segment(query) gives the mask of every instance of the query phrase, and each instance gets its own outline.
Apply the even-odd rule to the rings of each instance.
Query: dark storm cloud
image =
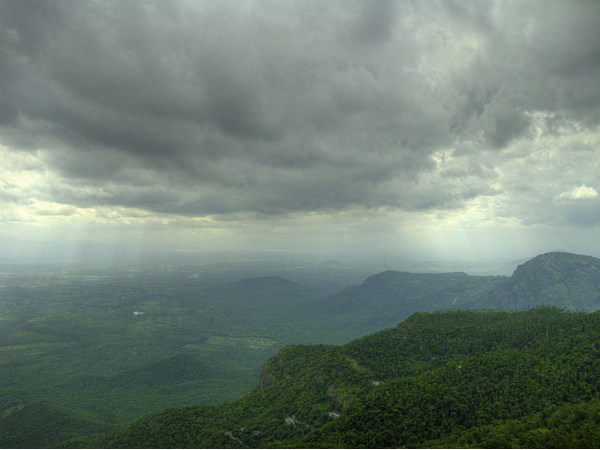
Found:
[[[411,210],[459,207],[463,201],[498,192],[494,170],[482,170],[486,161],[515,141],[533,135],[532,114],[541,111],[558,121],[557,130],[574,121],[597,128],[600,93],[597,78],[600,61],[599,19],[594,1],[501,2],[227,2],[59,1],[3,0],[1,4],[0,137],[5,145],[24,150],[42,149],[44,162],[58,177],[49,195],[59,202],[81,206],[108,205],[136,207],[159,212],[194,215],[252,212],[281,215],[291,211],[338,210],[354,206],[374,207],[387,206]],[[440,169],[432,157],[449,149],[471,159],[463,168]]]

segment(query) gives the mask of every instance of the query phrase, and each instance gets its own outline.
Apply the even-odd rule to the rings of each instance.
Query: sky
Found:
[[[3,246],[93,242],[130,251],[154,250],[184,252],[255,250],[365,255],[390,254],[437,258],[519,258],[558,249],[600,256],[600,5],[596,0],[440,1],[183,1],[0,0],[0,242]]]

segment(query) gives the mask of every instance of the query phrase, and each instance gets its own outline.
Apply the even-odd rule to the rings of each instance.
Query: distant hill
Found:
[[[304,309],[305,305],[309,303],[315,298],[322,298],[328,295],[315,288],[299,284],[283,277],[277,276],[267,276],[249,278],[238,281],[217,286],[211,292],[212,298],[220,298],[224,305],[229,304],[236,308],[249,308],[258,313],[257,320],[273,320],[290,321]]]
[[[525,309],[540,305],[552,305],[572,310],[591,311],[600,309],[600,259],[589,256],[558,252],[553,252],[540,255],[518,266],[510,278],[483,296],[477,305],[485,308],[504,309]]]
[[[265,364],[258,387],[240,400],[219,406],[201,406],[166,410],[143,419],[120,433],[102,440],[88,441],[86,445],[124,448],[278,448],[353,448],[456,447],[467,444],[474,447],[596,447],[600,437],[600,313],[569,313],[550,308],[540,308],[524,312],[455,312],[415,314],[397,327],[371,335],[342,346],[287,346]]]
[[[511,277],[499,276],[471,276],[461,272],[451,273],[415,273],[388,271],[370,276],[360,285],[348,288],[332,296],[318,306],[319,310],[333,322],[345,323],[369,333],[381,328],[393,326],[415,312],[445,310],[505,310],[526,309],[538,306],[547,305],[579,311],[594,311],[600,308],[600,259],[594,257],[564,253],[548,253],[534,258],[519,266]]]
[[[269,276],[267,277],[258,277],[241,280],[232,284],[232,286],[241,289],[258,290],[289,289],[296,287],[298,284],[279,276]]]
[[[114,429],[111,425],[92,421],[71,411],[56,407],[43,404],[28,404],[0,420],[0,448],[47,448],[59,442],[85,435],[100,433],[106,433]]]
[[[500,284],[506,277],[492,277],[470,276],[464,273],[412,273],[392,271],[387,271],[369,277],[360,285],[349,288],[331,297],[321,305],[321,310],[335,320],[346,321],[356,327],[364,328],[366,332],[372,332],[382,328],[394,326],[414,312],[460,308],[465,302],[469,302]]]

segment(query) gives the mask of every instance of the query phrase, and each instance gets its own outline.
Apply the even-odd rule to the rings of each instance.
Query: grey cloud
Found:
[[[107,2],[3,0],[0,87],[0,139],[18,149],[43,149],[44,161],[60,180],[50,195],[67,204],[128,206],[181,215],[246,213],[283,214],[292,211],[341,210],[355,206],[419,210],[460,207],[467,199],[497,193],[494,165],[512,142],[532,135],[532,112],[545,111],[556,121],[551,127],[558,137],[568,122],[598,127],[599,20],[593,2],[456,2],[312,2],[300,3],[260,2],[238,5],[216,2]],[[438,175],[431,155],[449,149],[472,160],[468,165],[446,168]]]
[[[540,208],[537,202],[532,198],[522,199],[520,203],[507,208],[504,214],[507,217],[513,217],[517,215],[525,225],[541,225],[550,227],[554,226],[571,227],[596,227],[600,226],[600,210],[597,199],[576,200],[555,202],[549,201],[544,203],[544,207]]]
[[[591,37],[598,33],[598,7],[597,2],[585,0],[574,2],[565,2],[553,0],[547,3],[546,7],[540,9],[532,2],[524,2],[514,10],[512,20],[517,20],[517,26],[524,25],[521,31],[522,44],[528,48],[538,63],[551,73],[563,77],[578,77],[582,74],[592,74],[597,68],[597,62],[600,57],[600,43],[597,39],[590,41]]]
[[[451,76],[462,94],[455,100],[460,109],[454,118],[453,129],[469,137],[478,129],[483,128],[491,144],[500,148],[527,132],[529,123],[525,113],[536,111],[549,111],[569,114],[573,118],[592,124],[597,124],[596,111],[600,96],[596,80],[600,58],[600,21],[598,17],[596,3],[583,1],[579,2],[549,1],[542,8],[538,2],[525,1],[507,5],[499,1],[496,8],[488,13],[485,22],[490,29],[478,36],[484,39],[485,50],[478,55],[471,64]]]
[[[565,225],[573,226],[600,226],[600,210],[597,199],[585,199],[566,203],[560,206],[558,217],[564,220]]]
[[[0,125],[16,125],[18,118],[18,109],[14,104],[9,101],[0,101]]]
[[[494,105],[486,111],[485,120],[483,124],[483,130],[491,145],[496,148],[503,148],[514,139],[524,134],[529,128],[531,120],[525,113],[509,105]]]
[[[375,2],[361,2],[357,13],[354,18],[354,22],[349,26],[349,33],[351,37],[351,41],[356,44],[378,45],[386,41],[393,35],[393,28],[396,23],[398,3],[392,0],[384,0]]]

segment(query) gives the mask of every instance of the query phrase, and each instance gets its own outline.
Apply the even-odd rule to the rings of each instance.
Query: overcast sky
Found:
[[[596,0],[484,1],[178,1],[0,0],[0,238],[36,241],[88,240],[138,248],[181,250],[274,250],[373,253],[382,252],[445,257],[522,257],[558,248],[600,256],[600,5]]]

